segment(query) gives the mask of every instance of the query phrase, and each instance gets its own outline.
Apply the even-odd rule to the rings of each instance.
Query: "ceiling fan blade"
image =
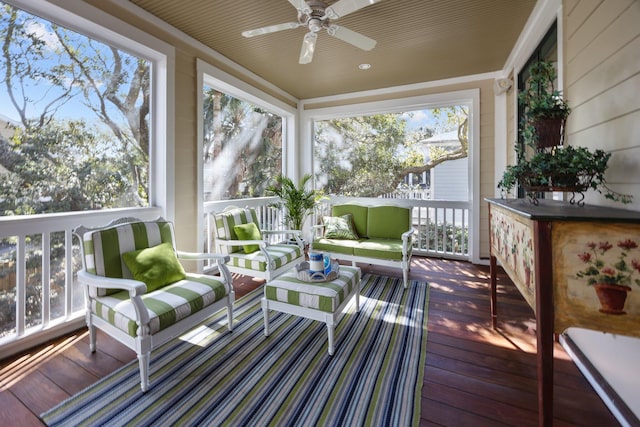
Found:
[[[317,39],[317,34],[314,32],[310,32],[305,35],[301,49],[300,53],[299,62],[301,64],[307,64],[312,61],[316,43]]]
[[[242,32],[243,37],[251,37],[275,32],[288,29],[293,29],[297,28],[302,24],[295,22],[290,22],[288,23],[278,24],[255,29]]]
[[[332,5],[326,8],[325,15],[330,19],[337,19],[365,7],[381,1],[382,0],[340,0]]]
[[[369,51],[375,47],[377,43],[376,41],[368,37],[344,27],[333,24],[327,30],[328,34],[353,45],[363,50]]]
[[[288,0],[297,10],[307,14],[311,13],[311,9],[305,0]]]

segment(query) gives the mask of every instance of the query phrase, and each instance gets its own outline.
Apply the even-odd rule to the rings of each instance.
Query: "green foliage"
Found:
[[[306,187],[311,179],[311,174],[305,174],[301,179],[297,186],[292,179],[283,175],[278,175],[275,180],[267,189],[268,192],[279,197],[280,201],[277,205],[286,208],[285,221],[288,227],[293,230],[301,230],[307,216],[312,213],[316,205],[323,197],[323,192],[318,190],[313,189],[307,190]]]
[[[204,87],[204,144],[203,148],[204,170],[205,200],[220,200],[226,198],[256,197],[265,195],[267,185],[282,169],[282,118],[261,108],[211,88]]]
[[[507,193],[519,183],[524,187],[527,192],[535,192],[548,187],[548,191],[570,191],[583,192],[590,188],[599,192],[609,199],[630,204],[631,196],[621,194],[613,191],[607,187],[604,175],[607,169],[611,154],[599,149],[592,152],[583,147],[564,146],[537,152],[529,159],[522,159],[517,165],[508,165],[497,187]]]
[[[0,182],[0,215],[14,215],[74,211],[129,206],[143,206],[148,204],[150,64],[146,61],[40,19],[9,5],[0,8],[0,80],[8,96],[7,106],[13,106],[20,123],[11,125],[12,136],[0,136],[0,163],[7,171]],[[85,103],[76,120],[62,119],[58,113],[73,100]],[[94,124],[88,124],[93,116],[97,119]]]
[[[25,130],[17,129],[10,143],[0,141],[0,152],[12,161],[5,166],[8,171],[0,182],[0,212],[4,215],[20,215],[84,210],[137,205],[141,189],[132,187],[134,181],[126,173],[138,164],[138,171],[147,175],[144,158],[136,153],[132,155],[118,151],[114,151],[104,144],[95,131],[87,128],[84,122],[71,121],[59,123],[53,120],[42,126],[30,126]]]
[[[414,238],[414,247],[423,248],[434,251],[452,253],[459,253],[461,248],[468,248],[468,228],[460,226],[455,226],[451,224],[437,225],[431,220],[428,224],[423,224],[418,226],[418,230],[419,240]]]

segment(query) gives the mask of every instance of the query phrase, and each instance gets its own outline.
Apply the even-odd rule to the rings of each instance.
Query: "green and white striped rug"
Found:
[[[215,316],[208,323],[154,351],[151,360],[151,389],[144,394],[140,391],[138,361],[130,363],[40,416],[47,425],[65,426],[78,425],[120,425],[262,426],[356,426],[415,426],[419,425],[427,329],[428,284],[413,280],[406,291],[399,279],[372,275],[364,275],[360,314],[351,303],[335,331],[336,349],[334,357],[327,354],[326,324],[279,313],[272,313],[270,338],[263,335],[263,319],[260,304],[262,288],[236,301],[236,324],[233,332],[227,332],[224,313]]]

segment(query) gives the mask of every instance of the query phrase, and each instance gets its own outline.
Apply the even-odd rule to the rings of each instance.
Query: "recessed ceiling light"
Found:
[[[371,68],[371,64],[365,63],[358,65],[359,70],[360,69],[363,70],[367,70]]]

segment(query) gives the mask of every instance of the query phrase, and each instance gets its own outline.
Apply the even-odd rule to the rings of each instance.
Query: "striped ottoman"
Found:
[[[325,322],[328,330],[328,351],[330,355],[334,355],[334,328],[338,318],[351,299],[355,294],[356,310],[359,311],[359,301],[361,272],[358,267],[340,266],[340,275],[335,279],[328,282],[306,282],[297,279],[297,272],[295,268],[273,280],[265,284],[262,305],[264,317],[264,332],[266,336],[270,336],[269,323],[269,311],[273,310],[314,320]]]

